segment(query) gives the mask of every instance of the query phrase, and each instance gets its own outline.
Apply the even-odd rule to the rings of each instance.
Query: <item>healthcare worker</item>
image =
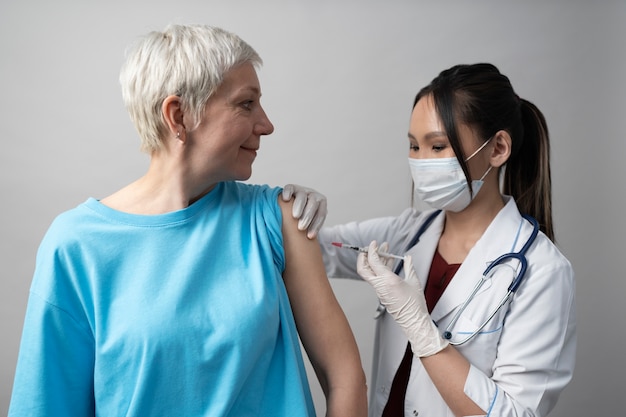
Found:
[[[370,416],[545,416],[554,408],[559,395],[572,377],[575,360],[574,274],[570,263],[555,246],[552,220],[548,130],[542,113],[532,103],[517,96],[507,77],[491,64],[458,65],[444,71],[417,94],[409,123],[409,165],[417,198],[434,209],[423,212],[410,208],[397,216],[322,228],[319,236],[329,277],[362,278],[372,285],[380,301],[370,391]],[[301,200],[295,209],[308,226],[313,212],[327,213],[320,194],[290,185],[286,189],[286,198],[297,192]],[[404,262],[384,256],[382,252],[404,255]],[[357,246],[360,253],[329,244]],[[304,210],[302,196],[310,197]]]

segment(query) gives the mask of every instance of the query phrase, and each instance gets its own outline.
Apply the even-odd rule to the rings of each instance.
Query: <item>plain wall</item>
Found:
[[[441,70],[457,63],[492,62],[510,77],[519,95],[537,104],[547,118],[552,137],[553,204],[558,245],[574,265],[577,278],[578,361],[573,381],[563,394],[552,416],[623,415],[624,374],[626,287],[623,271],[626,228],[621,216],[626,170],[624,146],[626,1],[414,1],[330,1],[179,0],[175,2],[147,0],[117,2],[4,0],[0,5],[0,197],[0,335],[0,412],[7,412],[23,319],[37,246],[53,217],[91,197],[102,198],[143,174],[149,159],[138,151],[138,139],[124,109],[117,78],[125,47],[140,35],[171,23],[201,23],[219,26],[239,34],[257,50],[266,62],[260,73],[265,108],[277,130],[263,141],[251,181],[276,185],[292,182],[311,186],[326,194],[329,202],[327,225],[399,213],[409,204],[410,182],[406,160],[408,119],[414,94]],[[366,283],[335,280],[332,284],[358,339],[367,375],[370,371],[376,297]],[[311,373],[317,408],[323,410],[323,395]]]

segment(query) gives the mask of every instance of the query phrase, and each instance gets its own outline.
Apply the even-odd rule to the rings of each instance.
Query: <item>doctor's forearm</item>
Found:
[[[465,394],[464,389],[465,384],[470,368],[470,364],[453,346],[449,346],[438,353],[431,356],[419,358],[440,394],[449,407],[456,416],[479,415],[484,415],[487,413],[483,410]]]

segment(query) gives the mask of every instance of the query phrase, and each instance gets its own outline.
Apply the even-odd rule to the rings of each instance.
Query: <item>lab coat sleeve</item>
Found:
[[[561,392],[572,378],[575,359],[575,320],[574,303],[575,293],[573,272],[570,264],[551,243],[533,248],[534,253],[529,253],[528,259],[539,257],[541,262],[529,262],[528,277],[520,287],[509,307],[497,351],[497,356],[490,375],[472,365],[465,384],[465,393],[491,416],[545,416],[553,409]]]
[[[388,241],[390,253],[404,254],[407,245],[419,227],[420,213],[410,208],[405,210],[398,217],[384,217],[322,228],[319,234],[319,240],[327,273],[330,278],[340,278],[361,279],[356,272],[356,263],[358,252],[333,246],[331,242],[340,242],[366,248],[372,240],[377,240],[379,244]]]

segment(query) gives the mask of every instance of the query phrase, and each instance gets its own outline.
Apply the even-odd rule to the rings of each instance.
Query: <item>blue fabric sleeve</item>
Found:
[[[30,293],[13,390],[13,395],[8,415],[12,417],[33,416],[94,416],[93,378],[92,374],[94,362],[93,345],[93,337],[83,326],[65,312],[41,298],[36,293]],[[32,392],[36,392],[37,396],[33,397]]]

